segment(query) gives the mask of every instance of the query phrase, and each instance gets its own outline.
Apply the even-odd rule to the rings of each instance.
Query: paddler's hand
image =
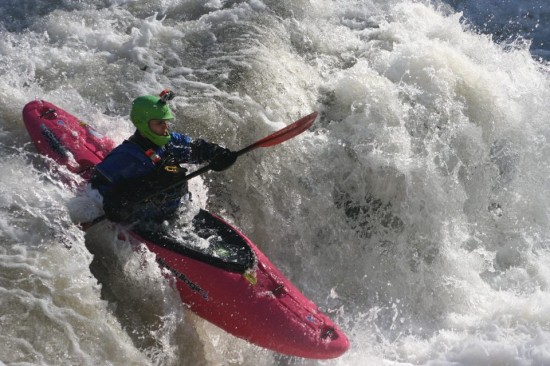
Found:
[[[210,163],[209,166],[212,170],[217,171],[222,171],[228,168],[233,164],[234,164],[238,157],[237,153],[232,151],[228,149],[225,149],[219,154],[214,157]]]

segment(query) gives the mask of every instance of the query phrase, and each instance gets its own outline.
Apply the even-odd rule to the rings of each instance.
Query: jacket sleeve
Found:
[[[172,133],[172,143],[169,151],[175,156],[178,162],[182,163],[201,164],[212,160],[214,157],[227,150],[221,146],[213,143],[208,142],[202,139],[193,140],[188,136],[177,133]]]
[[[227,149],[226,149],[219,145],[211,143],[201,139],[197,139],[191,143],[192,149],[192,159],[198,163],[202,163],[207,161],[211,161],[214,157],[220,154]]]

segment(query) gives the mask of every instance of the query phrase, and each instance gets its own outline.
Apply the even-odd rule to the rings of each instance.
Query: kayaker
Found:
[[[100,163],[96,167],[91,182],[92,188],[97,189],[103,197],[103,207],[107,218],[114,222],[132,223],[137,222],[160,222],[173,219],[184,197],[189,198],[190,194],[186,184],[173,188],[165,189],[186,175],[186,169],[179,164],[202,164],[208,162],[211,169],[217,171],[225,170],[236,161],[237,154],[219,145],[207,142],[201,139],[194,140],[186,135],[170,131],[167,123],[173,120],[174,116],[167,102],[175,97],[171,91],[165,90],[159,96],[149,95],[137,97],[133,102],[129,118],[136,128],[136,132],[115,149]],[[151,196],[155,191],[163,193]]]

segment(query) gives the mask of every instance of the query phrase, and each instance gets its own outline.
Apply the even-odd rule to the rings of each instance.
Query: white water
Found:
[[[532,59],[528,42],[496,44],[490,34],[476,34],[450,6],[406,1],[190,1],[178,0],[4,1],[0,6],[0,268],[0,361],[6,364],[71,365],[550,365],[550,252],[549,205],[550,148],[550,89],[548,64]],[[301,290],[334,318],[351,338],[351,350],[337,360],[315,361],[280,356],[229,336],[186,311],[148,253],[136,253],[105,224],[84,236],[71,222],[67,206],[74,195],[49,174],[47,161],[36,155],[20,118],[23,105],[36,97],[50,101],[83,118],[119,142],[133,132],[127,117],[131,99],[144,93],[156,93],[166,86],[176,91],[177,129],[237,149],[316,109],[322,114],[312,130],[278,147],[260,149],[242,158],[227,172],[207,175],[195,188],[203,197],[208,191],[208,209],[221,213],[240,227]],[[494,2],[453,2],[475,23]],[[501,13],[504,17],[518,7],[507,1]],[[539,14],[548,14],[548,5],[537,3]],[[543,45],[538,44],[533,54],[545,56]],[[495,28],[474,24],[486,32],[496,32]],[[533,29],[521,35],[547,34]],[[498,18],[491,24],[509,24]]]

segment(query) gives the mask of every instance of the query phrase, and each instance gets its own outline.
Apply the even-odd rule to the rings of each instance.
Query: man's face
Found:
[[[148,122],[150,130],[154,133],[160,136],[164,136],[167,135],[168,129],[168,127],[167,120],[151,120]]]

